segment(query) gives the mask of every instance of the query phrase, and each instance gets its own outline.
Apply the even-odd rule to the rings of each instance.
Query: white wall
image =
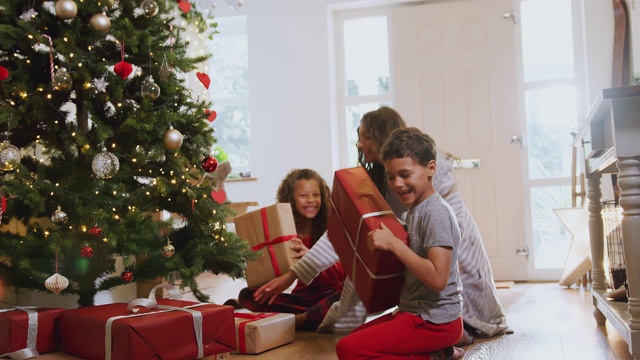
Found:
[[[246,0],[244,6],[236,10],[229,10],[221,0],[213,15],[217,17],[242,14],[247,16],[247,28],[249,40],[249,64],[252,164],[252,175],[257,181],[232,182],[225,185],[230,200],[235,202],[246,201],[258,201],[261,207],[275,203],[275,194],[280,181],[291,168],[308,167],[316,170],[331,184],[336,164],[333,160],[337,156],[338,148],[332,141],[332,123],[335,119],[331,63],[331,42],[330,13],[338,7],[360,7],[370,4],[377,5],[400,2],[400,0],[346,1],[330,0]],[[587,102],[591,103],[600,89],[610,86],[613,18],[611,0],[582,0],[585,6],[584,15],[587,25],[584,34],[587,50],[586,72],[590,75],[587,84]],[[634,17],[640,16],[636,8]]]

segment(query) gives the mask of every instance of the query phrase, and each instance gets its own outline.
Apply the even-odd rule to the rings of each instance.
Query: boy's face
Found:
[[[395,158],[384,162],[388,182],[391,189],[397,193],[402,203],[411,206],[415,206],[427,198],[435,192],[432,183],[432,178],[436,170],[436,164],[435,160],[430,161],[426,166],[420,164],[411,157],[406,157],[402,158]]]

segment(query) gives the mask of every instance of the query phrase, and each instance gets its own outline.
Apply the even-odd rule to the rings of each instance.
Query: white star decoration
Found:
[[[573,239],[569,251],[561,279],[558,284],[565,286],[570,286],[575,283],[592,268],[591,254],[589,232],[589,216],[588,205],[581,208],[555,209],[553,210],[563,224],[573,236]]]

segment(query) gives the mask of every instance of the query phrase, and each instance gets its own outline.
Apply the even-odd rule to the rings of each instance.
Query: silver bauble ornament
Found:
[[[168,257],[174,256],[175,250],[174,246],[169,243],[165,245],[164,244],[162,251],[163,256]]]
[[[244,4],[244,0],[225,0],[226,5],[231,9],[235,10],[239,8]]]
[[[19,164],[21,160],[21,154],[19,149],[15,145],[10,144],[8,140],[4,140],[0,146],[0,170],[5,171],[13,171]]]
[[[58,207],[54,212],[51,217],[51,221],[55,224],[63,224],[67,222],[68,218],[66,213],[62,211],[60,206],[58,206]]]
[[[58,0],[55,5],[55,11],[57,16],[65,20],[70,19],[76,16],[78,10],[76,3],[72,0]]]
[[[69,285],[69,280],[65,277],[57,273],[56,273],[51,276],[45,281],[45,287],[49,290],[53,292],[57,295]]]
[[[105,147],[103,147],[101,152],[95,156],[92,162],[92,169],[97,178],[102,179],[107,179],[111,178],[116,175],[119,169],[119,161],[117,157],[113,154],[107,151]]]
[[[159,9],[158,4],[153,0],[143,0],[141,4],[140,3],[140,8],[143,12],[144,15],[148,17],[152,17],[156,15],[158,13]]]
[[[152,100],[156,100],[159,96],[161,91],[160,86],[156,84],[152,76],[148,76],[143,82],[141,86],[141,95],[146,98]]]
[[[92,16],[89,23],[91,27],[95,30],[105,33],[109,31],[111,26],[111,22],[109,18],[105,15],[100,13],[101,14],[96,14]]]
[[[62,91],[66,91],[70,90],[73,84],[72,79],[70,75],[65,68],[61,68],[56,71],[54,75],[52,84],[55,90]]]
[[[183,135],[177,130],[173,129],[171,126],[163,135],[163,146],[170,151],[174,151],[178,150],[181,146],[183,142]]]

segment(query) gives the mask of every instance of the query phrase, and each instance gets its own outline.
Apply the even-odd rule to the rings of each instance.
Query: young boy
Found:
[[[433,177],[436,171],[436,152],[434,139],[415,128],[399,128],[392,132],[381,149],[381,157],[390,189],[397,193],[402,203],[409,206],[407,218],[407,231],[409,235],[409,247],[397,238],[382,223],[381,228],[368,232],[367,243],[370,251],[391,251],[405,264],[405,283],[400,296],[399,308],[397,312],[385,315],[359,327],[338,342],[336,351],[339,359],[362,359],[382,357],[406,357],[432,359],[459,358],[461,349],[453,348],[462,335],[463,325],[461,316],[462,302],[459,273],[457,264],[460,234],[454,211],[436,191],[433,185]]]

